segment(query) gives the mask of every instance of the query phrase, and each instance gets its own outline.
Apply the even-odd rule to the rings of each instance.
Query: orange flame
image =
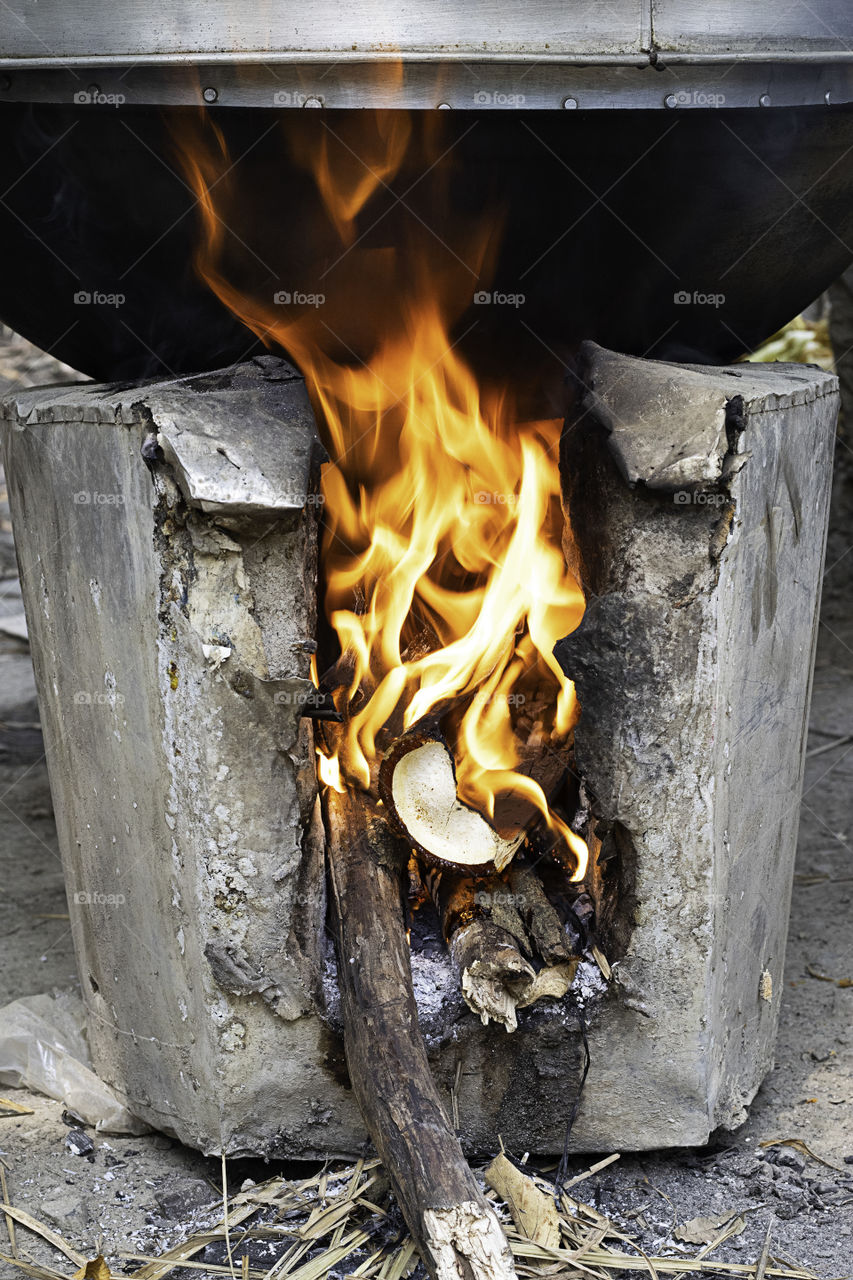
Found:
[[[320,749],[316,747],[317,761],[317,769],[319,780],[325,785],[341,793],[345,792],[338,758],[326,756]]]
[[[459,796],[494,819],[507,798],[523,799],[570,848],[576,861],[575,880],[584,878],[587,846],[549,807],[543,788],[524,769],[531,727],[538,752],[562,748],[578,715],[574,692],[552,655],[554,644],[577,627],[584,609],[582,591],[564,563],[558,461],[560,421],[517,422],[508,396],[488,398],[451,342],[438,290],[426,269],[410,269],[398,314],[388,321],[369,360],[359,365],[341,362],[337,337],[316,312],[283,319],[280,311],[235,286],[223,266],[224,224],[216,198],[229,183],[227,155],[221,134],[211,126],[212,136],[178,140],[184,166],[198,199],[205,233],[195,266],[217,296],[265,342],[282,346],[298,364],[306,379],[332,461],[323,469],[325,527],[322,551],[326,611],[345,655],[349,688],[339,704],[349,706],[336,758],[319,757],[320,780],[340,790],[346,782],[368,788],[392,716],[398,733],[436,709],[445,715],[455,737]],[[377,124],[377,156],[338,165],[326,146],[295,148],[297,159],[313,176],[344,253],[355,244],[357,214],[401,164],[410,136],[407,117],[392,112],[395,120]],[[535,719],[521,738],[517,726],[529,707]]]

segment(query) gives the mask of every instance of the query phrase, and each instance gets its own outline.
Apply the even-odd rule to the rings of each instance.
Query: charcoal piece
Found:
[[[65,1147],[73,1154],[79,1156],[89,1156],[95,1151],[95,1145],[93,1141],[86,1133],[79,1129],[72,1128],[66,1135],[65,1140]]]

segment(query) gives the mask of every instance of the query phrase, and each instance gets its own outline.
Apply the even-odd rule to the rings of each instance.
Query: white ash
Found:
[[[571,996],[578,1007],[585,1009],[594,1005],[608,992],[608,983],[597,964],[589,959],[582,959],[579,964],[570,989]]]
[[[321,978],[325,1017],[336,1030],[342,1033],[343,1027],[336,955],[333,948],[329,945],[323,960]]]
[[[468,1010],[461,995],[459,974],[446,949],[431,949],[423,952],[413,951],[411,957],[413,988],[418,1011],[419,1023],[428,1047],[447,1033],[460,1014]]]
[[[467,1009],[461,995],[458,974],[447,951],[442,947],[426,951],[412,950],[411,957],[413,988],[421,1030],[429,1044],[447,1034],[451,1026]],[[336,958],[330,951],[324,959],[322,974],[322,986],[326,1017],[331,1025],[338,1030],[343,1030]]]

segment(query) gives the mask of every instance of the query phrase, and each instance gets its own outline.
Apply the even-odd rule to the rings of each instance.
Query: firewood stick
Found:
[[[547,896],[541,881],[533,868],[515,862],[510,869],[509,876],[514,898],[529,935],[536,950],[548,964],[561,964],[570,961],[574,956],[567,940],[559,914]]]
[[[517,1029],[516,1011],[535,981],[536,972],[520,953],[513,937],[488,920],[478,920],[456,932],[451,945],[451,957],[461,972],[461,990],[467,1006],[487,1025],[490,1019],[500,1023],[511,1033]]]
[[[496,1215],[478,1187],[444,1111],[433,1080],[419,1027],[403,920],[402,881],[409,851],[390,834],[364,794],[327,789],[324,798],[330,864],[332,920],[337,942],[346,1056],[353,1088],[368,1130],[392,1183],[404,1217],[433,1280],[514,1280],[516,1273],[510,1250]]]
[[[506,882],[497,877],[478,880],[447,870],[441,871],[426,867],[423,878],[435,906],[451,956],[460,973],[462,994],[469,1008],[480,1017],[484,1025],[493,1020],[502,1024],[509,1033],[517,1029],[516,1008],[535,980],[536,972],[522,954],[520,938],[491,919],[489,903],[510,896]],[[524,933],[519,919],[519,934]]]

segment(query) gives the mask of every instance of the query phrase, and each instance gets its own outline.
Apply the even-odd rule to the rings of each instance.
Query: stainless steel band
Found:
[[[159,55],[132,63],[104,56],[63,60],[61,65],[43,65],[47,60],[0,58],[0,101],[80,104],[94,110],[126,105],[212,105],[277,109],[379,107],[383,108],[481,110],[554,109],[584,110],[633,109],[682,110],[720,108],[831,106],[853,102],[853,52],[816,53],[809,51],[777,57],[662,54],[654,61],[633,55],[603,61],[551,55],[467,59],[438,55],[400,61],[399,56],[323,59],[264,54],[207,56],[190,63],[185,57]]]

